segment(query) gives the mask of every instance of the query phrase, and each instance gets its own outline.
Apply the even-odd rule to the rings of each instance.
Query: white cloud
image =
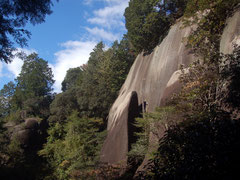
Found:
[[[15,76],[13,77],[17,77],[21,71],[21,68],[23,64],[23,62],[20,58],[16,57],[15,57],[12,63],[8,65],[7,64],[7,69]]]
[[[53,65],[49,65],[52,67],[54,75],[55,82],[54,87],[55,92],[60,92],[61,90],[61,84],[64,79],[65,76],[68,69],[81,66],[83,64],[87,63],[88,59],[89,59],[89,55],[92,51],[96,44],[96,42],[90,41],[83,42],[81,41],[68,41],[68,42],[61,44],[65,49],[57,52],[56,54],[55,52],[56,59],[56,63]]]
[[[93,5],[96,1],[100,2],[105,3],[103,8],[94,11],[92,17],[86,20],[91,23],[94,27],[85,27],[91,38],[86,41],[69,41],[62,44],[64,49],[55,53],[56,59],[56,63],[49,65],[53,68],[54,78],[56,81],[54,85],[54,89],[57,93],[61,91],[61,84],[65,76],[68,69],[81,66],[83,64],[87,63],[90,54],[97,43],[95,42],[100,40],[104,41],[108,41],[112,42],[120,39],[120,35],[125,31],[123,14],[125,9],[128,5],[129,0],[83,0],[84,5]],[[87,15],[86,17],[90,16],[90,13],[86,13]]]
[[[93,24],[96,24],[109,29],[116,28],[120,28],[118,27],[124,28],[123,17],[123,16],[125,9],[128,5],[129,0],[120,0],[122,1],[116,0],[103,0],[108,3],[108,7],[107,5],[105,8],[94,11],[94,17],[88,19],[88,23],[89,22]]]
[[[12,62],[8,64],[4,64],[4,68],[5,66],[10,73],[12,73],[9,75],[14,76],[15,79],[19,74],[21,71],[21,70],[23,63],[22,59],[18,58],[20,57],[15,56],[12,61]],[[23,52],[27,55],[29,55],[34,52],[36,52],[35,50],[31,50],[18,48],[18,51],[17,49],[16,53]],[[5,76],[4,74],[3,76]]]
[[[101,29],[96,27],[92,28],[93,29],[86,27],[86,29],[90,34],[98,37],[98,39],[110,41],[120,40],[118,39],[120,38],[118,34],[114,34],[110,32],[108,32],[102,28]]]

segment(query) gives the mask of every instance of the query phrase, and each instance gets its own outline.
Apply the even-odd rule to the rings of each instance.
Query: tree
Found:
[[[116,98],[117,98],[118,94],[119,91],[126,78],[132,64],[135,58],[135,56],[130,53],[129,44],[127,37],[125,36],[121,42],[119,44],[116,40],[113,44],[112,47],[105,51],[102,59],[99,63],[98,68],[96,74],[96,80],[98,85],[96,89],[96,94],[100,95],[96,96],[95,100],[98,105],[99,112],[101,112],[101,116],[99,116],[103,118],[107,117],[109,111],[111,106]]]
[[[75,177],[76,179],[85,177],[88,178],[92,174],[88,174],[95,166],[98,159],[99,155],[100,148],[103,142],[103,138],[105,133],[99,132],[98,125],[101,121],[101,119],[91,119],[86,117],[82,118],[79,117],[79,112],[75,111],[67,118],[67,122],[63,124],[56,123],[51,126],[49,130],[49,135],[48,140],[43,149],[39,153],[41,156],[46,157],[54,173],[49,176],[53,179],[67,179]]]
[[[81,75],[83,71],[80,67],[76,67],[78,68],[71,68],[68,70],[63,82],[62,83],[62,90],[63,92],[71,88],[72,87],[73,87],[77,84],[75,83],[80,83],[81,79]]]
[[[89,60],[87,64],[83,69],[83,73],[82,82],[80,86],[77,94],[77,98],[80,110],[81,110],[81,115],[91,117],[99,117],[99,113],[98,109],[99,107],[99,103],[98,105],[96,99],[98,95],[101,95],[96,93],[98,84],[97,79],[98,78],[97,71],[99,62],[102,61],[104,53],[104,46],[103,42],[99,42],[101,43],[98,43],[90,54]]]
[[[57,122],[61,124],[65,122],[66,122],[67,117],[75,110],[75,111],[79,111],[79,106],[77,102],[77,95],[76,97],[77,88],[70,88],[72,89],[68,89],[64,92],[56,95],[54,100],[53,101],[50,106],[50,113],[51,113],[48,119],[49,123],[57,123]]]
[[[12,82],[7,83],[9,84],[4,85],[3,89],[0,92],[0,118],[7,116],[10,112],[11,106],[11,100],[15,92],[15,86],[14,82],[10,81]]]
[[[129,3],[129,7],[126,8],[124,16],[125,16],[129,39],[137,53],[139,53],[142,51],[151,52],[156,45],[163,40],[167,33],[169,29],[171,24],[178,18],[183,15],[187,0],[163,0],[165,1],[157,0],[131,0]]]
[[[220,81],[219,81],[222,87],[222,89],[219,93],[219,97],[222,102],[223,105],[224,103],[224,107],[229,109],[231,111],[235,111],[237,116],[239,115],[240,109],[239,105],[240,103],[240,89],[239,85],[240,81],[239,77],[240,75],[240,46],[236,46],[233,51],[233,53],[225,56],[222,61],[220,69],[221,69],[220,76]]]
[[[152,177],[145,177],[145,179],[184,179],[188,180],[197,179],[233,179],[239,176],[239,168],[238,163],[240,159],[239,152],[240,145],[239,140],[240,136],[239,129],[240,125],[239,120],[232,120],[228,113],[218,112],[217,116],[213,119],[211,116],[207,116],[185,121],[169,129],[159,143],[159,147],[152,162],[154,165],[149,168],[150,173],[148,175]]]
[[[14,42],[22,47],[27,45],[27,38],[29,38],[31,34],[30,32],[24,29],[25,25],[29,22],[34,25],[44,22],[45,16],[51,14],[51,8],[52,4],[51,0],[43,0],[39,1],[33,0],[1,0],[0,5],[0,60],[7,63],[11,62],[11,58],[13,57],[13,54],[16,49],[14,43]]]
[[[25,58],[24,61],[21,72],[16,79],[16,91],[13,97],[13,101],[14,109],[26,110],[29,113],[33,115],[38,115],[42,117],[48,116],[49,112],[48,108],[52,100],[52,86],[54,82],[53,77],[52,69],[48,66],[48,62],[38,57],[37,53],[33,53]]]
[[[190,17],[191,17],[197,12],[202,12],[206,9],[210,9],[213,10],[213,9],[217,10],[221,10],[224,16],[225,13],[229,14],[231,10],[229,9],[234,9],[234,8],[240,1],[238,0],[230,0],[232,1],[224,0],[220,0],[222,1],[216,0],[188,0],[185,13],[185,16]],[[214,15],[221,16],[221,14],[220,14],[216,14]],[[196,18],[196,17],[197,16],[193,17]],[[222,8],[223,7],[225,8]]]
[[[131,52],[129,46],[129,41],[126,35],[123,40],[119,44],[116,40],[110,49],[104,51],[104,44],[101,42],[97,44],[90,56],[88,63],[83,70],[81,81],[78,92],[77,96],[80,109],[82,115],[86,115],[90,117],[96,117],[106,119],[107,115],[112,104],[116,98],[120,89],[126,78],[128,72],[134,60],[135,56]]]

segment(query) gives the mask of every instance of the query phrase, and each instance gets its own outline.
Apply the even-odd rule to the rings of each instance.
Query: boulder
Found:
[[[30,129],[34,130],[39,128],[39,125],[37,119],[33,118],[29,118],[25,119],[25,123],[24,121],[25,127],[26,129]]]
[[[28,118],[24,120],[26,121],[22,123],[11,127],[10,134],[11,138],[15,138],[15,137],[19,140],[20,144],[23,148],[27,148],[34,149],[37,145],[38,147],[39,141],[39,136],[40,138],[39,131],[39,124],[37,119],[35,118]]]
[[[29,146],[30,142],[31,134],[32,136],[32,131],[28,129],[23,129],[21,130],[20,130],[15,133],[16,137],[19,141],[21,145],[25,147]]]

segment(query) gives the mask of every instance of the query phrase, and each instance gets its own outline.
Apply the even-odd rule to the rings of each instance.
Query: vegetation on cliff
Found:
[[[141,131],[137,132],[138,140],[132,146],[128,155],[130,162],[141,162],[146,154],[149,146],[149,133],[158,134],[158,127],[163,126],[166,130],[164,137],[160,139],[153,153],[148,155],[151,160],[146,171],[139,174],[138,178],[161,179],[212,179],[216,178],[223,179],[230,178],[237,174],[239,170],[236,164],[240,160],[239,153],[240,146],[239,141],[239,99],[240,49],[237,45],[231,55],[222,55],[219,49],[220,39],[227,17],[231,16],[240,0],[164,0],[130,0],[129,5],[125,12],[127,34],[120,42],[116,42],[107,50],[102,42],[98,43],[91,53],[88,63],[76,68],[69,69],[62,85],[62,93],[56,94],[52,93],[52,86],[54,82],[52,71],[47,62],[34,53],[28,56],[22,56],[24,63],[20,74],[15,81],[6,84],[0,92],[0,177],[4,179],[19,177],[23,179],[71,179],[94,178],[102,173],[103,177],[111,178],[115,171],[111,168],[101,169],[97,172],[100,149],[106,132],[107,116],[110,108],[117,96],[137,53],[142,52],[148,53],[163,40],[170,27],[180,16],[186,26],[197,24],[197,27],[188,38],[183,40],[198,58],[189,68],[189,72],[182,75],[181,80],[184,87],[180,93],[173,96],[170,102],[164,107],[158,108],[156,112],[144,114],[142,118],[137,119],[136,125]],[[27,147],[12,134],[26,125],[25,120],[32,117],[36,118],[40,127],[37,131],[40,138],[39,144],[33,149]],[[3,37],[8,45],[7,52],[5,46],[0,51],[0,59],[8,63],[13,51],[12,44],[3,32]],[[43,21],[46,14],[50,14],[50,1],[43,1],[46,3],[40,16],[31,18],[31,22],[39,23]],[[28,35],[29,32],[16,30],[11,35],[19,40],[19,44],[25,44],[24,34]],[[27,23],[24,21],[16,27],[23,27]],[[125,173],[122,177],[132,178],[133,174],[127,175]],[[17,15],[15,11],[9,11],[10,15]],[[7,20],[4,13],[0,18]],[[24,13],[19,11],[21,20]],[[5,4],[1,3],[0,10]]]
[[[183,74],[180,79],[183,84],[183,88],[181,92],[173,97],[168,106],[176,109],[167,115],[164,106],[161,111],[154,112],[155,117],[147,115],[143,118],[150,123],[157,120],[151,126],[156,127],[161,124],[167,128],[164,137],[160,139],[158,147],[153,153],[147,168],[143,172],[139,172],[138,178],[161,179],[225,179],[237,177],[239,170],[237,164],[240,158],[238,154],[240,146],[239,141],[240,135],[237,129],[239,129],[239,91],[236,84],[240,81],[235,77],[239,76],[239,48],[236,44],[233,54],[226,55],[220,54],[220,40],[226,20],[234,11],[239,1],[204,1],[188,1],[184,16],[186,25],[197,24],[197,27],[186,40],[187,45],[198,58],[188,69],[188,74],[183,70]],[[201,16],[195,16],[189,20],[188,18],[200,12]],[[175,117],[178,117],[176,121]]]

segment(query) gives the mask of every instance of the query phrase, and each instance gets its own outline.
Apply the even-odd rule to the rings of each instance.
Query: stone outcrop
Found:
[[[160,105],[162,97],[168,83],[175,71],[177,71],[182,64],[187,65],[192,62],[194,58],[192,54],[191,55],[183,42],[183,38],[188,36],[191,31],[191,27],[182,28],[182,23],[179,22],[173,26],[172,26],[168,34],[159,46],[155,48],[153,52],[149,55],[140,54],[136,59],[131,69],[125,82],[120,91],[117,99],[110,110],[108,121],[108,135],[103,146],[101,154],[101,162],[114,163],[126,162],[129,144],[130,134],[128,134],[128,113],[130,108],[129,103],[131,100],[133,91],[137,94],[139,105],[147,103],[146,111],[153,111],[156,107]]]
[[[39,136],[39,131],[38,133],[39,128],[39,124],[37,120],[38,119],[32,118],[28,118],[27,120],[26,118],[24,124],[20,125],[23,127],[18,131],[16,131],[15,135],[19,141],[22,146],[22,147],[27,148],[33,148],[38,144]]]
[[[228,18],[226,22],[227,25],[224,30],[221,38],[220,45],[220,52],[224,54],[229,54],[233,53],[233,52],[235,45],[239,46],[240,44],[240,18],[239,20],[240,14],[240,9],[238,6],[238,8],[232,17]],[[230,81],[229,81],[226,80],[221,82],[221,86],[219,86],[219,88],[217,92],[217,95],[218,99],[222,100],[228,96],[229,92],[228,86],[229,86]],[[223,109],[226,111],[231,112],[235,112],[233,113],[235,117],[236,118],[240,118],[240,111],[230,106],[229,105],[229,104],[223,101],[222,104]],[[230,62],[226,62],[224,63],[228,63]]]
[[[120,91],[118,97],[111,108],[108,120],[108,134],[103,146],[101,153],[101,161],[107,163],[113,164],[118,163],[126,163],[127,159],[127,154],[131,137],[128,126],[129,124],[129,112],[133,107],[130,105],[134,95],[137,99],[133,101],[138,102],[139,107],[145,102],[148,104],[147,111],[153,111],[157,106],[164,105],[171,95],[177,92],[182,88],[178,78],[180,74],[179,68],[182,64],[187,67],[195,58],[184,45],[183,38],[188,36],[191,31],[191,27],[182,28],[182,22],[178,22],[173,26],[172,26],[168,34],[159,46],[157,46],[151,54],[145,56],[142,54],[138,55],[132,67],[131,68],[127,78]],[[227,25],[222,35],[220,47],[221,52],[226,53],[232,53],[234,43],[240,44],[240,11],[237,11],[232,17],[227,20]],[[149,141],[156,139],[152,136]],[[161,130],[164,131],[164,126]],[[163,132],[159,134],[165,134]]]
[[[5,126],[8,130],[9,135],[11,139],[16,138],[19,142],[21,146],[22,147],[26,149],[33,149],[41,143],[40,140],[40,125],[37,119],[35,118],[27,118],[21,123],[16,125],[13,123],[7,123]]]
[[[117,99],[117,101],[119,101],[119,111],[115,114],[115,118],[121,119],[121,121],[117,121],[116,127],[115,125],[114,131],[108,131],[108,135],[106,140],[102,149],[101,156],[102,162],[111,163],[109,164],[115,163],[119,163],[123,165],[127,163],[127,159],[126,155],[129,149],[129,142],[133,138],[128,138],[128,134],[130,134],[134,132],[134,130],[130,128],[129,124],[134,120],[134,118],[138,116],[138,97],[136,91],[131,91],[133,92],[129,92],[126,96],[122,96]]]
[[[221,38],[220,47],[220,52],[224,53],[225,54],[230,54],[233,52],[234,44],[240,45],[240,18],[239,20],[240,14],[240,10],[237,10],[232,17],[228,18],[228,19],[226,22],[227,25],[224,30],[223,34]]]
[[[179,71],[175,71],[172,75],[166,86],[166,87],[163,93],[160,105],[161,106],[165,105],[167,101],[171,98],[171,94],[172,95],[175,93],[179,92],[182,86],[180,82],[179,78],[182,73],[181,70],[177,70]]]

